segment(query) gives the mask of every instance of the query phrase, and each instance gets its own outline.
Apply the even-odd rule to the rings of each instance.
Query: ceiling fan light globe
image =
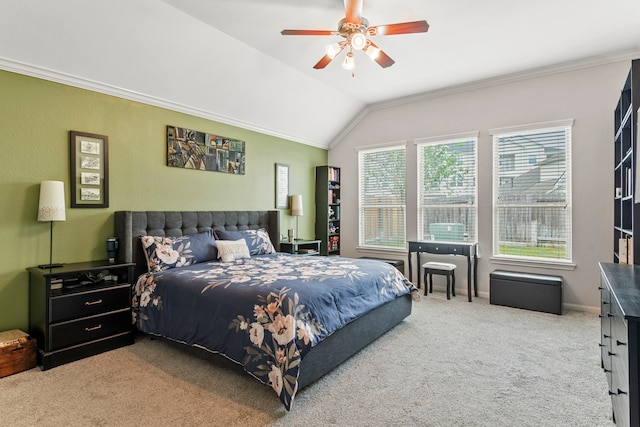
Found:
[[[327,55],[332,59],[339,54],[342,48],[341,47],[339,43],[332,43],[334,44],[329,44],[325,46],[325,50]]]
[[[376,47],[370,45],[369,44],[365,50],[365,52],[369,58],[373,61],[375,61],[377,58],[380,52],[380,49]]]
[[[342,67],[346,70],[352,71],[355,67],[355,62],[352,51],[351,53],[350,51],[345,58],[344,62],[342,63]]]
[[[363,33],[359,32],[355,32],[351,34],[350,39],[350,44],[352,48],[358,50],[362,50],[367,45],[367,41],[366,37]]]

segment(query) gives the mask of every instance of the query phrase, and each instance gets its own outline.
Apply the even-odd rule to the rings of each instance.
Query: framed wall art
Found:
[[[70,174],[71,208],[105,208],[109,206],[108,164],[108,136],[74,131],[70,131]]]
[[[289,166],[285,164],[277,163],[275,165],[275,205],[276,209],[289,209]]]
[[[216,171],[225,173],[245,175],[245,142],[243,141],[221,136],[173,126],[167,126],[167,166],[210,171]]]

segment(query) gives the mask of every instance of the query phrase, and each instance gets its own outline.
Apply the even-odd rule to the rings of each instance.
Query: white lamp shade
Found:
[[[60,181],[42,181],[40,187],[40,192],[38,214],[37,221],[66,221],[64,182]]]
[[[303,210],[302,195],[291,195],[291,215],[294,216],[303,216]]]
[[[352,51],[351,53],[350,51],[345,58],[344,62],[342,63],[342,67],[347,70],[353,70],[355,67],[355,62]]]

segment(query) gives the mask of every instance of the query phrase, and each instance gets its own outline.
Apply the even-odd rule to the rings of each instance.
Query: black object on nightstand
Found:
[[[30,309],[29,334],[37,340],[38,351],[37,360],[43,370],[129,344],[134,344],[134,335],[131,318],[131,286],[133,279],[134,263],[111,264],[107,260],[67,264],[60,268],[43,270],[36,267],[28,269],[30,281]]]
[[[280,242],[280,251],[292,254],[307,255],[318,255],[320,251],[321,240],[307,240],[299,239],[292,242]]]

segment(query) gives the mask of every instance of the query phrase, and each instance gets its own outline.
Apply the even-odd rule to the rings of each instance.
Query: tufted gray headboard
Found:
[[[279,223],[279,211],[132,211],[115,211],[114,216],[114,228],[115,236],[119,242],[117,262],[136,262],[135,272],[136,276],[147,271],[146,261],[142,252],[139,237],[144,235],[176,237],[204,232],[210,230],[243,230],[263,228],[267,230],[274,246],[279,251],[280,234]]]

